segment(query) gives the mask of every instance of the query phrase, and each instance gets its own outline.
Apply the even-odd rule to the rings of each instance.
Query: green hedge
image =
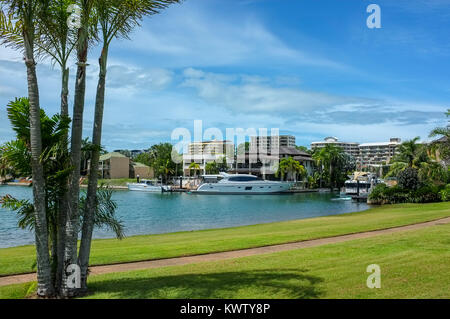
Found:
[[[384,184],[378,184],[373,190],[369,196],[369,204],[386,204],[409,203],[425,203],[445,201],[450,200],[450,183],[445,186],[431,185],[426,185],[422,186],[417,189],[409,189],[398,186],[388,187]]]

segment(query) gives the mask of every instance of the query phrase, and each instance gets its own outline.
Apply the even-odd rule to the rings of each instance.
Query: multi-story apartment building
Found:
[[[259,149],[257,150],[265,149],[270,152],[271,147],[295,147],[295,137],[291,135],[276,135],[274,136],[250,136],[250,148]]]
[[[225,140],[221,141],[213,140],[211,141],[193,142],[188,145],[188,153],[183,155],[183,172],[184,176],[189,176],[191,172],[189,168],[190,164],[194,162],[198,164],[200,168],[200,173],[205,175],[205,168],[207,163],[215,161],[217,163],[221,163],[225,159],[230,168],[234,163],[234,149],[235,147],[233,143]]]
[[[330,144],[343,148],[346,153],[354,157],[359,168],[364,168],[370,165],[374,165],[387,164],[395,154],[397,146],[401,144],[401,138],[392,138],[387,142],[363,143],[361,144],[353,142],[341,142],[335,137],[328,137],[324,139],[324,141],[311,143],[311,149],[313,150],[319,148],[325,147],[325,145]]]
[[[363,169],[369,165],[373,165],[388,164],[391,158],[395,155],[396,149],[401,143],[401,138],[391,138],[389,142],[364,143],[359,145],[359,154],[358,161]]]
[[[312,142],[311,145],[311,149],[313,150],[318,148],[322,148],[329,144],[340,147],[344,150],[344,152],[353,157],[357,159],[359,155],[359,143],[353,142],[343,142],[338,140],[338,138],[334,137],[327,137],[322,141],[316,142]]]

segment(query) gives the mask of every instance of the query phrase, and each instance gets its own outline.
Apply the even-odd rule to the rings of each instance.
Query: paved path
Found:
[[[318,239],[282,244],[224,252],[214,253],[184,257],[179,257],[155,260],[125,263],[90,267],[91,275],[95,275],[118,272],[122,272],[171,266],[222,260],[271,253],[303,248],[319,246],[329,244],[344,242],[356,239],[368,238],[380,235],[420,229],[422,228],[450,223],[450,216],[437,220],[409,225],[377,230]],[[0,277],[0,286],[36,281],[36,273],[29,274],[15,275]]]

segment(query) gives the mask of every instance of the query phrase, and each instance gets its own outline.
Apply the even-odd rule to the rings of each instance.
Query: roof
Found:
[[[120,153],[116,152],[110,152],[112,153],[108,153],[100,156],[99,160],[102,161],[108,160],[109,159],[113,157],[120,157],[127,158],[126,156]]]
[[[280,146],[279,150],[279,154],[282,155],[302,156],[306,157],[310,157],[312,156],[308,153],[303,151],[298,150],[297,148],[293,147]]]
[[[299,161],[313,161],[312,157],[300,156],[294,156],[293,159]]]
[[[434,143],[441,143],[446,142],[448,141],[448,137],[446,136],[444,136],[440,138],[433,141],[431,142]]]
[[[147,167],[149,168],[149,166],[142,163],[137,162],[133,162],[132,165],[134,167],[144,167],[148,168]]]
[[[402,144],[398,142],[376,142],[374,143],[365,143],[358,145],[361,147],[380,146],[382,146],[397,145]]]

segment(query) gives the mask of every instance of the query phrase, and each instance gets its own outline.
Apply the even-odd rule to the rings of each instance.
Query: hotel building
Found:
[[[338,138],[334,137],[327,137],[322,141],[316,142],[312,142],[311,145],[311,150],[319,149],[331,144],[335,146],[340,147],[344,150],[344,152],[353,157],[357,159],[359,155],[359,143],[353,142],[343,142],[338,140]]]
[[[340,141],[335,137],[328,137],[320,142],[312,142],[311,145],[312,150],[325,147],[325,145],[330,144],[340,147],[349,155],[353,156],[360,168],[365,168],[369,166],[377,165],[388,164],[391,158],[395,155],[396,149],[401,143],[401,138],[392,138],[387,142],[363,143],[361,144],[353,142],[344,142]]]
[[[215,161],[217,163],[221,163],[225,157],[230,168],[234,163],[234,150],[235,146],[232,142],[224,140],[222,141],[213,140],[211,141],[193,142],[188,145],[188,153],[183,155],[183,172],[184,176],[189,176],[190,172],[189,165],[194,162],[200,165],[200,174],[205,174],[205,168],[207,163]]]
[[[278,135],[274,136],[250,136],[250,148],[254,148],[260,150],[265,148],[268,152],[272,147],[295,147],[295,137],[291,135]]]
[[[375,165],[388,164],[391,158],[395,155],[396,149],[401,143],[401,138],[391,138],[389,142],[364,143],[359,145],[359,156],[357,160],[363,168],[371,165]]]

